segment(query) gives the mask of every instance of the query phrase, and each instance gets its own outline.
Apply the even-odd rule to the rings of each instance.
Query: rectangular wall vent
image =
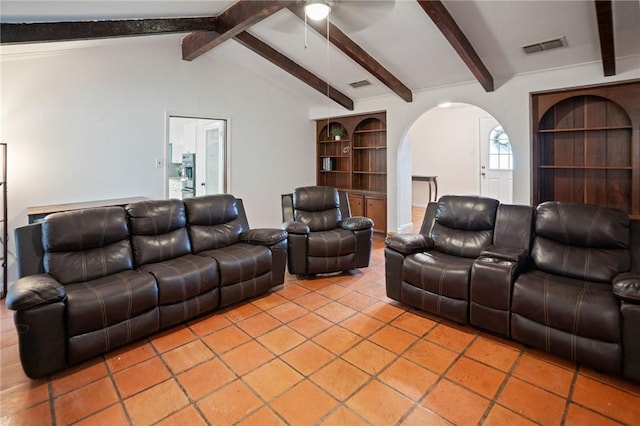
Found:
[[[559,48],[566,47],[567,45],[566,38],[563,36],[558,38],[550,40],[535,43],[522,47],[522,48],[526,54],[530,54]]]
[[[372,84],[367,80],[361,80],[355,82],[349,83],[350,86],[354,88],[357,88],[367,86]]]

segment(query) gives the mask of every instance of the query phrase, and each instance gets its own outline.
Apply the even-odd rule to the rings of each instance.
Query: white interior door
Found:
[[[513,196],[512,159],[506,153],[506,147],[500,146],[492,150],[491,145],[492,143],[491,138],[492,132],[500,124],[492,117],[480,117],[479,130],[480,158],[480,192],[482,196],[493,198],[505,203],[512,203]],[[506,134],[505,133],[500,141],[501,143],[505,141]],[[510,151],[510,143],[507,151]],[[509,144],[507,136],[506,142]]]
[[[221,194],[226,192],[225,173],[224,166],[226,154],[225,146],[226,148],[225,137],[226,133],[224,120],[216,120],[216,122],[208,124],[204,126],[205,154],[205,193],[209,195],[214,194]]]

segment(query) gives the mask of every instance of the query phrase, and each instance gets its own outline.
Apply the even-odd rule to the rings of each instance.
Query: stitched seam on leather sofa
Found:
[[[129,342],[131,341],[131,323],[130,319],[132,318],[133,306],[133,291],[129,279],[119,272],[116,276],[121,278],[126,286],[128,297],[128,303],[126,320],[127,336],[126,341]]]
[[[445,275],[447,271],[447,267],[446,267],[441,271],[438,286],[438,291],[436,308],[438,315],[440,315],[441,309],[441,304],[443,297],[442,295],[443,291],[443,283]]]
[[[88,283],[84,283],[84,286],[92,292],[97,298],[99,302],[100,306],[103,326],[102,328],[104,332],[105,336],[105,345],[106,345],[105,349],[108,350],[110,347],[110,337],[108,327],[108,322],[105,303],[101,293],[94,288]]]
[[[548,297],[548,286],[550,279],[548,275],[545,279],[543,289],[543,309],[545,325],[545,347],[547,352],[551,351],[550,350],[551,342],[550,333],[551,331],[549,318],[548,303],[547,301]]]
[[[180,259],[186,262],[191,265],[192,269],[197,275],[197,285],[198,293],[195,298],[196,310],[196,315],[201,312],[200,299],[198,296],[202,294],[202,276],[197,264],[191,259],[185,258]],[[183,281],[184,283],[184,278]]]
[[[596,213],[593,218],[589,227],[586,241],[587,247],[587,252],[585,258],[585,267],[584,276],[586,280],[591,280],[590,273],[589,275],[591,263],[591,241],[593,233],[595,226],[598,222],[599,217],[601,216],[602,209],[600,206],[596,211]]]
[[[574,323],[572,328],[571,341],[571,359],[576,361],[577,357],[577,335],[580,316],[581,309],[583,304],[583,301],[585,293],[584,287],[579,293],[576,303],[576,308],[574,316]]]

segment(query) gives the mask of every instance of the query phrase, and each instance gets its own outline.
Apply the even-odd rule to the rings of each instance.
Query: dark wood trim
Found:
[[[598,29],[604,76],[612,76],[616,74],[614,35],[612,9],[612,0],[595,0],[595,5],[598,25]]]
[[[493,78],[467,38],[447,10],[440,0],[416,0],[449,42],[485,90],[488,92],[494,91],[494,83]]]
[[[34,43],[79,40],[160,34],[215,30],[216,17],[196,17],[194,18],[170,18],[148,19],[90,21],[54,22],[26,23],[0,23],[0,44]]]
[[[335,46],[366,70],[400,97],[407,102],[412,102],[412,91],[381,64],[377,61],[343,32],[329,21],[329,41]],[[327,37],[327,28],[324,22],[319,22],[308,20],[307,24],[325,38]],[[305,21],[303,5],[297,4],[287,8],[300,19]]]
[[[294,0],[288,1],[269,1],[239,0],[219,15],[216,20],[216,28],[214,32],[194,32],[183,39],[182,44],[182,53],[183,59],[189,61],[193,60],[227,40],[232,38],[244,31],[263,19],[277,12],[295,2]]]
[[[259,39],[245,31],[237,35],[233,38],[248,48],[292,75],[331,99],[350,111],[354,110],[354,103],[350,98],[330,85],[326,82]]]

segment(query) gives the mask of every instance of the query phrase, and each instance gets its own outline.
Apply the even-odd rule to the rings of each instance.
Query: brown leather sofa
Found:
[[[351,217],[348,201],[345,193],[341,194],[336,188],[327,186],[310,186],[295,189],[292,195],[283,195],[283,228],[288,232],[288,269],[290,274],[307,275],[345,271],[369,266],[373,232],[373,222],[367,217]]]
[[[543,203],[536,207],[497,204],[492,222],[491,200],[473,197],[446,196],[428,205],[420,233],[397,235],[386,239],[386,289],[389,297],[414,307],[515,340],[607,373],[620,375],[631,380],[640,381],[640,236],[640,222],[630,220],[624,212],[590,205],[553,202]],[[491,232],[491,240],[479,233]]]
[[[287,243],[285,231],[278,229],[249,229],[242,201],[230,195],[214,195],[183,200],[163,200],[145,201],[121,207],[106,207],[51,214],[42,223],[16,229],[16,238],[20,279],[8,290],[6,304],[15,311],[14,318],[18,332],[21,363],[26,374],[33,378],[44,376],[200,315],[257,295],[283,283]]]

